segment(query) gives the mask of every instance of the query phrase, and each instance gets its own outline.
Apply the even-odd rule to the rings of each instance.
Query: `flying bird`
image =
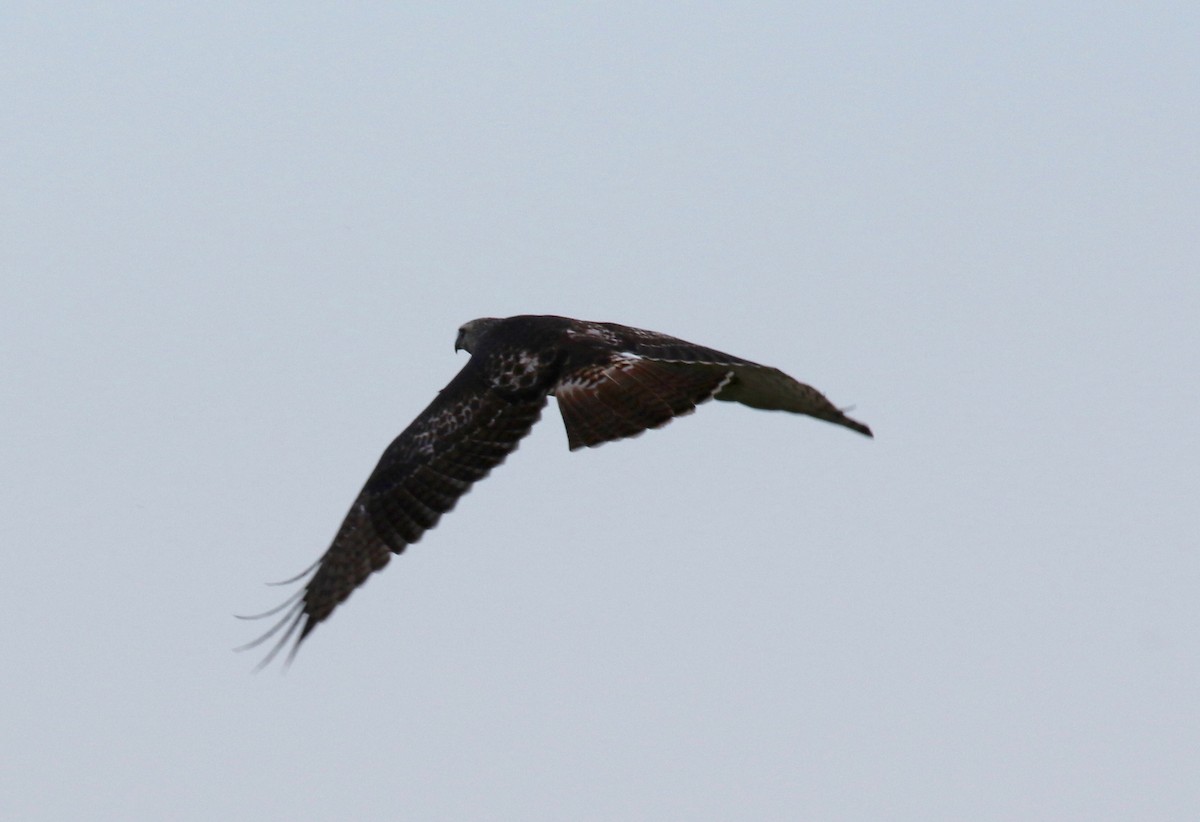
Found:
[[[293,658],[302,641],[363,583],[435,525],[469,488],[507,458],[536,422],[550,395],[556,397],[571,451],[635,435],[693,411],[697,405],[713,398],[758,408],[805,414],[872,437],[869,427],[845,415],[820,392],[772,368],[659,333],[619,325],[553,316],[522,316],[474,319],[459,328],[454,350],[468,350],[471,359],[434,400],[387,448],[343,521],[329,549],[307,570],[280,585],[297,582],[312,573],[306,584],[280,606],[248,620],[284,613],[271,630],[238,650],[255,647],[284,631],[259,668],[266,666],[296,634],[288,659]]]

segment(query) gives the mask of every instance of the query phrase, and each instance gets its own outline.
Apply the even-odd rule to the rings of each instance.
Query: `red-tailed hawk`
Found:
[[[314,572],[302,589],[278,607],[251,619],[286,612],[270,631],[242,648],[255,647],[281,631],[285,631],[259,667],[266,666],[298,631],[289,661],[305,638],[375,572],[430,530],[470,487],[506,458],[537,420],[549,396],[556,396],[571,450],[629,437],[662,425],[711,398],[738,402],[756,408],[804,414],[872,436],[871,429],[847,416],[818,391],[777,370],[659,333],[614,324],[581,321],[562,317],[526,315],[502,319],[481,317],[460,327],[454,350],[465,349],[472,355],[467,364],[384,453],[343,522],[331,546],[315,564],[287,584]]]

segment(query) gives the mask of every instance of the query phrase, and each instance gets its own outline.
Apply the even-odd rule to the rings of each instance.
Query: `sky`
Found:
[[[1187,820],[1200,818],[1200,436],[1200,98],[1200,8],[1193,3],[815,4],[478,3],[8,4],[0,17],[0,374],[3,595],[0,606],[0,818],[16,820],[564,820]],[[262,585],[294,575],[322,553],[380,453],[467,360],[452,350],[458,326],[473,317],[547,312],[654,329],[777,367],[821,390],[875,430],[874,441],[814,420],[720,403],[636,439],[571,454],[553,401],[523,446],[419,543],[374,577],[307,640],[290,670],[251,673],[260,652],[233,653],[259,629],[232,616],[269,609],[292,589]]]

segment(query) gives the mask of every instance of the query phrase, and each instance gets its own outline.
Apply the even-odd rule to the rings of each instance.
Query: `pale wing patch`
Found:
[[[425,457],[431,457],[434,452],[434,446],[476,419],[482,405],[482,398],[476,395],[439,409],[420,422],[419,427],[410,434],[412,448]]]
[[[599,324],[581,321],[576,321],[574,327],[568,327],[565,332],[567,339],[577,342],[615,346],[620,344],[620,339],[614,331]]]
[[[555,353],[552,349],[539,352],[526,349],[505,350],[492,358],[488,366],[489,381],[492,387],[502,391],[517,392],[532,390],[538,383],[543,383],[543,371],[554,362]]]
[[[731,369],[701,364],[661,362],[623,353],[606,363],[590,365],[571,371],[560,380],[554,390],[568,435],[569,447],[573,450],[636,435],[647,429],[660,427],[674,417],[692,412],[698,404],[711,398],[726,385],[733,375]]]
[[[715,396],[717,400],[734,401],[755,408],[766,410],[780,410],[802,414],[843,426],[869,437],[873,436],[869,427],[849,417],[818,390],[791,377],[778,369],[759,365],[732,366],[736,377]]]

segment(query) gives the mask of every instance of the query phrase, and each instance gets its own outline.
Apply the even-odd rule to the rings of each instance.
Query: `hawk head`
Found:
[[[496,318],[479,318],[468,322],[459,328],[455,345],[455,351],[465,350],[473,354],[480,339],[500,320]]]

